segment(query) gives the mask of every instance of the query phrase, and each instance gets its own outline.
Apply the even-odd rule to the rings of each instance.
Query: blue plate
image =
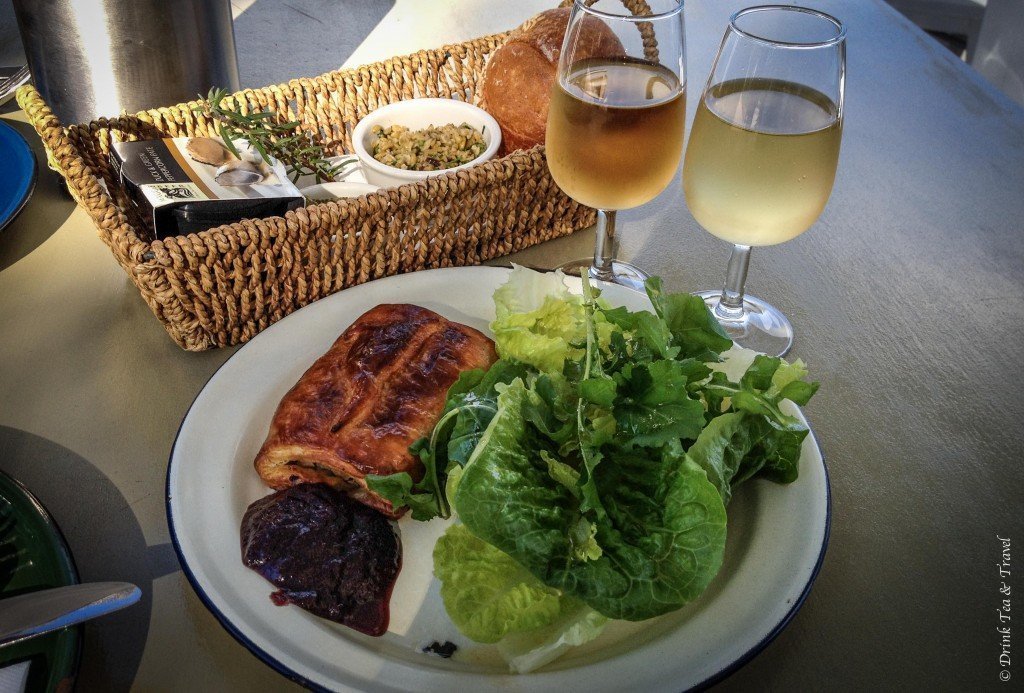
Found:
[[[7,226],[18,214],[27,202],[34,188],[37,172],[36,159],[28,144],[20,134],[4,122],[0,121],[0,176],[0,230]]]

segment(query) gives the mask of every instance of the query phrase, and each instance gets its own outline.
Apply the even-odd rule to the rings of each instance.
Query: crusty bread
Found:
[[[560,8],[540,13],[515,30],[508,40],[490,57],[481,81],[480,105],[498,121],[502,131],[502,154],[544,143],[548,106],[571,9]],[[592,20],[582,29],[577,51],[577,59],[618,55],[623,52],[621,42],[603,22]]]

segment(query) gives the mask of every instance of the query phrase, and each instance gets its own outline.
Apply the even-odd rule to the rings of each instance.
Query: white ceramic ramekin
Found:
[[[501,143],[501,132],[498,123],[485,111],[471,104],[451,99],[435,98],[419,98],[389,104],[370,113],[357,123],[352,135],[354,150],[360,161],[360,168],[367,182],[382,187],[394,187],[451,171],[462,169],[484,162],[494,157]],[[460,166],[440,171],[413,171],[400,169],[383,164],[372,157],[370,150],[374,137],[372,130],[374,126],[386,127],[398,124],[416,131],[430,126],[459,125],[464,123],[482,131],[486,146],[483,153],[475,159]]]

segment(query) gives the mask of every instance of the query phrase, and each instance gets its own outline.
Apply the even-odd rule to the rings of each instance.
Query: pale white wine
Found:
[[[841,122],[835,102],[817,91],[795,83],[766,79],[736,79],[711,87],[698,107],[686,154],[683,179],[687,205],[698,222],[709,232],[731,243],[753,246],[771,245],[787,241],[807,230],[821,214],[833,187],[841,139]]]
[[[642,205],[657,196],[672,180],[680,161],[685,129],[685,97],[678,78],[672,71],[650,62],[624,59],[587,59],[572,65],[563,81],[554,84],[549,110],[546,143],[548,165],[555,182],[571,198],[585,205],[606,210],[626,209]]]

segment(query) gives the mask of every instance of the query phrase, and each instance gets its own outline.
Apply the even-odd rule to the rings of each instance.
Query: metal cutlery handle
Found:
[[[0,600],[0,647],[101,616],[126,607],[138,601],[142,591],[134,584],[119,582],[88,583],[38,591]]]
[[[3,103],[11,97],[16,89],[26,83],[30,77],[30,72],[28,66],[23,66],[11,75],[1,80],[0,81],[0,103]]]

